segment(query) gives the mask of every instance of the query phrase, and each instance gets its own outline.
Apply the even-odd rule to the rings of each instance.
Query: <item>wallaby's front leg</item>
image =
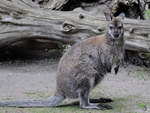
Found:
[[[119,60],[118,60],[114,69],[116,75],[118,73],[120,65],[122,65],[122,59],[121,59]]]
[[[97,104],[95,103],[93,104],[89,102],[89,96],[88,98],[89,94],[89,91],[82,91],[79,93],[80,103],[80,107],[84,109],[100,109],[101,110],[112,109],[112,107],[108,105],[104,104]]]
[[[118,73],[119,67],[121,65],[117,65],[114,69],[116,75]]]

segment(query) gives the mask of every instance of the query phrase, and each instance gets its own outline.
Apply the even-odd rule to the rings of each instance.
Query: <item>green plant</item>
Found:
[[[50,97],[50,94],[47,94],[43,92],[39,91],[28,91],[30,92],[25,92],[26,95],[30,95],[37,96],[41,98],[44,98],[45,99]]]
[[[12,97],[8,97],[1,99],[4,101],[10,100],[14,100],[14,98]]]
[[[25,72],[29,72],[29,70],[25,68],[24,71]]]
[[[144,78],[145,72],[146,72],[146,68],[143,68],[137,72],[136,76],[140,78]]]
[[[138,103],[138,105],[141,109],[146,110],[147,108],[147,103],[145,102],[142,102]]]
[[[147,9],[146,14],[149,18],[150,20],[150,10],[148,10]]]
[[[63,52],[66,52],[67,50],[70,46],[71,45],[62,45]]]

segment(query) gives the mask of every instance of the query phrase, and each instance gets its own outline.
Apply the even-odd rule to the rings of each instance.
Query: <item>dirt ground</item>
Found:
[[[20,60],[10,61],[0,62],[0,101],[12,100],[29,99],[39,99],[48,98],[52,95],[55,90],[55,83],[56,71],[59,59],[44,59],[40,60]],[[122,103],[117,105],[116,107],[120,107],[119,111],[110,112],[113,113],[150,113],[150,69],[145,68],[143,67],[139,67],[131,65],[128,65],[127,68],[122,68],[117,75],[112,74],[108,74],[105,78],[94,90],[91,94],[91,96],[96,97],[102,96],[111,98]],[[13,113],[11,108],[11,112],[8,108],[0,108],[0,113]],[[15,109],[14,113],[17,113]],[[115,104],[115,101],[114,103],[111,104]],[[27,112],[22,112],[25,113]],[[72,112],[67,112],[70,113]]]

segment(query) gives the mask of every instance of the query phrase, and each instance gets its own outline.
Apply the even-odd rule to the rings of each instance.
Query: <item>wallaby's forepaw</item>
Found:
[[[119,70],[119,66],[118,66],[114,68],[115,74],[117,74]]]
[[[103,110],[107,110],[112,109],[112,106],[105,104],[99,104],[97,105],[98,109]]]

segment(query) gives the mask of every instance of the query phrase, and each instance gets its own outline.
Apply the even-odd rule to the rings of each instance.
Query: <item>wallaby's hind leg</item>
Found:
[[[100,109],[101,110],[112,109],[112,107],[108,105],[102,104],[93,104],[89,102],[89,97],[88,99],[89,93],[89,91],[82,91],[79,93],[80,103],[80,107],[84,109]]]

